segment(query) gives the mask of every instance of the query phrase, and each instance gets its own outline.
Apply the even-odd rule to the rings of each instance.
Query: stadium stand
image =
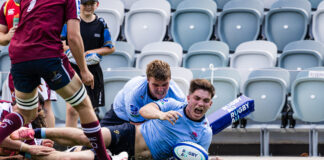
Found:
[[[276,63],[277,55],[277,48],[275,44],[269,41],[266,41],[258,40],[256,41],[250,41],[242,43],[237,47],[235,52],[232,56],[230,60],[230,67],[238,69],[239,72],[241,77],[241,84],[239,85],[243,86],[244,82],[246,81],[249,74],[253,69],[275,67]]]
[[[260,28],[263,20],[263,12],[264,8],[263,4],[261,0],[232,0],[224,5],[223,10],[220,14],[218,18],[218,30],[217,30],[220,40],[228,44],[231,51],[234,51],[239,44],[243,42],[255,40],[259,37],[260,32]]]
[[[183,67],[191,69],[193,73],[195,78],[199,78],[201,73],[201,69],[204,69],[209,68],[210,64],[213,64],[214,67],[224,67],[228,66],[229,60],[229,48],[226,43],[218,41],[201,41],[203,42],[198,42],[194,44],[189,48],[188,52],[185,56],[184,54],[183,63]]]
[[[120,29],[123,23],[124,19],[124,4],[119,0],[105,0],[101,2],[100,2],[99,6],[95,11],[96,14],[100,17],[104,18],[104,19],[108,26],[111,36],[112,41],[116,41],[120,33]]]
[[[5,81],[7,77],[9,72],[10,72],[11,65],[11,61],[9,56],[8,47],[7,45],[6,47],[5,47],[1,50],[0,59],[0,69],[1,73],[0,80],[1,81],[0,84],[2,86],[2,82],[4,82]],[[0,90],[1,92],[2,88],[1,86],[0,89],[1,88]]]
[[[125,36],[128,42],[134,46],[136,51],[141,51],[144,46],[150,43],[162,41],[165,36],[168,24],[170,20],[171,8],[169,3],[165,0],[141,0],[134,2],[129,11],[126,15],[125,20],[125,26],[124,30],[125,32]]]
[[[136,68],[140,68],[141,69],[146,70],[146,65],[150,62],[156,59],[162,60],[166,62],[171,66],[169,67],[180,67],[182,60],[182,56],[183,56],[182,52],[182,48],[180,44],[173,42],[169,42],[163,41],[165,42],[157,42],[151,43],[145,46],[142,50],[141,54],[139,54],[136,60]]]
[[[119,41],[118,40],[115,44],[115,48],[116,48],[114,53],[109,55],[103,56],[102,61],[100,64],[103,71],[104,71],[110,68],[129,67],[133,67],[135,59],[135,50],[133,46],[127,42]]]
[[[125,11],[129,11],[130,7],[131,9],[132,4],[136,2],[137,1],[139,0],[120,0],[123,2],[125,9]]]
[[[216,3],[212,0],[184,0],[178,5],[177,10],[173,13],[172,17],[171,28],[171,34],[174,41],[178,43],[182,46],[184,51],[187,51],[191,45],[197,42],[201,41],[205,41],[210,39],[213,33],[213,28],[216,21],[216,7],[217,9]]]
[[[223,8],[226,3],[230,1],[231,0],[214,0],[217,5],[217,9],[218,11],[222,11]]]
[[[312,10],[317,10],[318,5],[323,1],[321,0],[309,0],[309,1],[311,4]]]
[[[265,34],[268,41],[274,42],[277,46],[278,50],[281,51],[288,43],[293,41],[302,40],[306,37],[311,17],[311,3],[307,0],[279,0],[274,3],[265,17]]]
[[[312,23],[312,32],[314,39],[314,40],[318,41],[322,43],[324,43],[324,32],[322,28],[324,27],[323,25],[324,23],[323,24],[324,8],[324,1],[322,1],[318,6],[318,7],[317,11],[313,14]]]
[[[169,4],[170,3],[172,11],[175,11],[180,2],[184,1],[182,0],[168,0]]]
[[[171,67],[171,77],[177,84],[186,96],[189,92],[190,82],[193,78],[193,76],[192,72],[188,69],[180,67]]]
[[[322,66],[324,62],[324,45],[321,43],[317,41],[309,40],[303,40],[299,41],[291,42],[284,47],[283,52],[279,57],[278,62],[278,66],[285,69],[289,70],[291,78],[290,79],[291,85],[299,71],[308,68]]]

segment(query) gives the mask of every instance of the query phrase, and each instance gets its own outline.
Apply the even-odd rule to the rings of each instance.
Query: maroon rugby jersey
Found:
[[[9,49],[9,55],[11,59],[11,63],[13,64],[21,62],[39,59],[49,58],[60,57],[64,56],[63,51],[60,35],[63,26],[66,21],[70,19],[79,19],[79,7],[80,3],[79,0],[21,0],[21,8],[20,21],[18,27],[10,44]]]

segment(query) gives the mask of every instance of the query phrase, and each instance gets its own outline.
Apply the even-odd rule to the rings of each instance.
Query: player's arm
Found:
[[[8,45],[13,36],[15,31],[17,27],[12,27],[8,32],[8,27],[6,25],[0,24],[0,45],[4,46]]]
[[[141,108],[139,112],[141,116],[147,119],[154,119],[167,120],[173,125],[179,117],[179,116],[183,117],[182,116],[179,112],[171,110],[166,112],[162,112],[159,107],[156,103],[152,102],[153,103],[150,103]]]
[[[92,89],[94,85],[93,76],[88,69],[87,66],[84,55],[84,47],[82,38],[80,32],[80,21],[77,19],[69,19],[67,22],[67,26],[68,42],[70,49],[72,52],[72,54],[80,70],[81,75],[83,83],[84,83],[87,85],[91,85],[91,87]]]

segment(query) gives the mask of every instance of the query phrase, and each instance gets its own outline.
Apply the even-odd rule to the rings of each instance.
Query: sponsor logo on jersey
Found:
[[[139,117],[139,108],[137,106],[131,105],[130,104],[131,116],[134,117]]]
[[[190,133],[190,137],[194,140],[197,140],[198,136],[197,132],[193,131]]]
[[[13,9],[9,9],[8,11],[8,15],[13,15],[15,10],[16,9],[11,8]]]

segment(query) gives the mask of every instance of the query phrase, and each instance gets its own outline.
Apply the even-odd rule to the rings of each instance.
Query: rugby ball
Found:
[[[196,143],[190,142],[181,142],[179,143],[178,143],[174,146],[173,151],[174,157],[179,160],[208,160],[208,153],[203,147]]]

